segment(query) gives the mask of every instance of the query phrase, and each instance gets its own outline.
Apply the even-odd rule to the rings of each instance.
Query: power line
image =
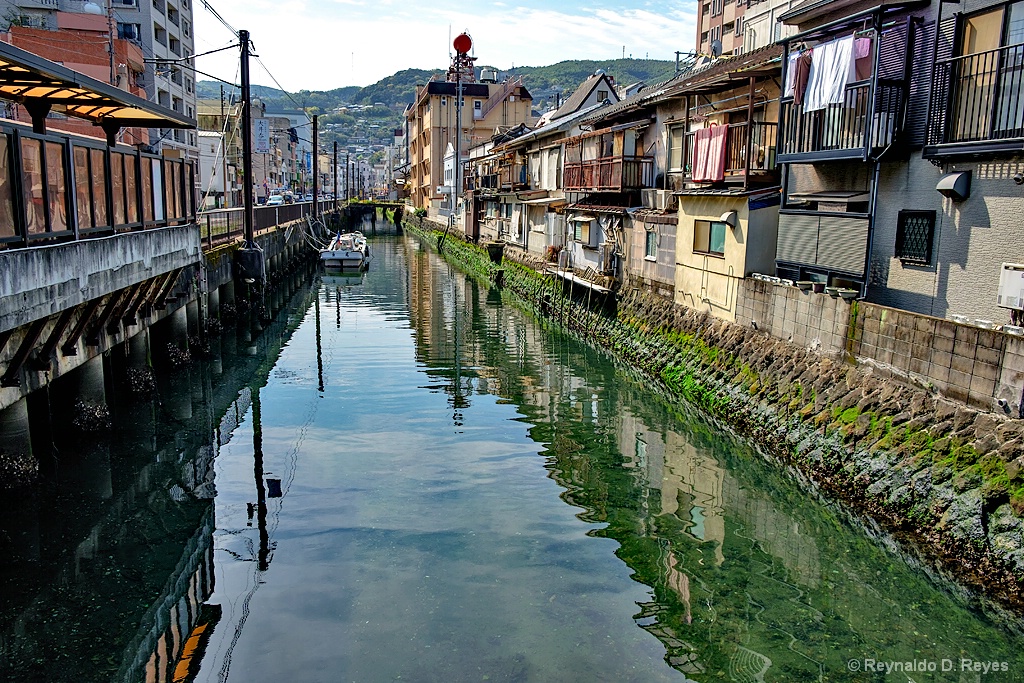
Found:
[[[207,0],[200,0],[200,1],[204,8],[208,11],[226,28],[238,39],[238,31],[228,23],[223,18],[210,4]]]

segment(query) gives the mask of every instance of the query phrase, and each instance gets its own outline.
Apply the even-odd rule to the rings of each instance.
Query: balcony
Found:
[[[563,184],[565,191],[627,191],[653,187],[654,173],[654,157],[622,155],[564,164]]]
[[[768,179],[775,179],[778,124],[771,122],[742,122],[728,125],[725,150],[725,164],[724,173],[726,181],[744,179],[749,171],[750,177],[764,176]],[[692,180],[692,168],[694,157],[695,130],[686,134],[686,164],[683,176],[685,180]],[[747,130],[752,131],[751,148],[751,162],[748,170],[746,163],[747,145]]]
[[[812,112],[804,112],[801,105],[794,105],[792,98],[782,100],[782,136],[778,162],[793,163],[849,159],[865,160],[890,145],[895,139],[905,106],[905,83],[901,80],[878,79],[873,92],[871,81],[848,85],[845,91],[843,101]]]
[[[935,66],[932,99],[924,157],[937,158],[983,154],[1018,153],[1024,150],[1024,43],[979,53],[937,61]]]

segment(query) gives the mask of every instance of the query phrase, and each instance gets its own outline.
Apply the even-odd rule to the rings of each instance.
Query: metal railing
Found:
[[[876,84],[873,102],[871,82],[848,85],[842,102],[829,105],[823,109],[805,112],[802,105],[795,105],[791,98],[782,101],[783,126],[780,155],[791,155],[816,153],[819,158],[848,158],[867,155],[870,150],[883,148],[893,142],[905,103],[905,87],[902,81],[879,79]]]
[[[233,241],[244,236],[243,207],[209,210],[198,213],[197,221],[205,248],[210,249]],[[275,206],[254,206],[254,230],[257,232],[301,219],[313,212],[313,202],[302,202]],[[328,213],[334,209],[334,200],[321,200],[319,209],[321,214]],[[339,208],[343,205],[343,201],[338,203]]]
[[[574,191],[623,191],[653,187],[654,175],[654,157],[638,156],[617,156],[600,158],[593,160],[565,164],[563,176],[565,190]]]
[[[1024,137],[1024,43],[978,53],[937,61],[935,65],[932,109],[929,116],[928,144],[937,144],[984,141]]]

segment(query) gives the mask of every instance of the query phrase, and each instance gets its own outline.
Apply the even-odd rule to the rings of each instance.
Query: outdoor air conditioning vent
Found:
[[[643,207],[647,208],[661,210],[675,210],[677,199],[670,190],[658,189],[641,189]]]
[[[997,305],[1001,307],[1024,311],[1024,264],[1003,263],[1001,268],[999,289],[997,295]]]

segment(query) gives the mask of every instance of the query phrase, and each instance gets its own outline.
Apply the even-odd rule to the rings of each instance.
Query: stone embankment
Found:
[[[727,322],[638,290],[621,291],[612,314],[585,294],[565,292],[561,280],[543,274],[545,264],[531,254],[506,248],[500,276],[484,250],[450,235],[443,242],[443,255],[471,273],[501,281],[528,307],[603,346],[631,366],[662,382],[670,393],[699,406],[734,429],[752,438],[765,454],[798,469],[827,494],[870,516],[892,535],[918,549],[940,573],[976,589],[979,594],[1024,614],[1024,422],[954,402],[894,375],[782,341],[749,326]],[[436,245],[441,226],[410,215],[405,227]]]

